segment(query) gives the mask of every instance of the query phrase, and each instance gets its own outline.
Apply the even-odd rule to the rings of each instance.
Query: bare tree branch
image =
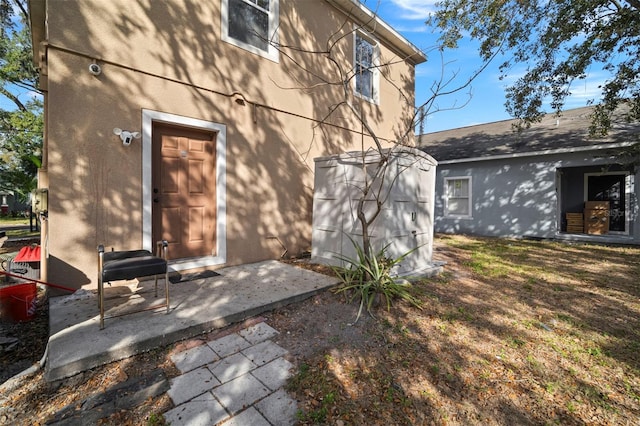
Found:
[[[26,6],[22,1],[18,0],[14,0],[14,4],[17,6],[21,13],[24,20],[24,22],[29,22],[28,12],[26,8]]]
[[[355,214],[362,229],[362,248],[367,257],[372,255],[371,227],[380,215],[391,194],[390,189],[398,180],[400,176],[413,162],[406,166],[390,167],[393,157],[403,155],[404,146],[410,146],[413,142],[413,134],[419,113],[423,117],[428,116],[439,97],[462,91],[470,87],[473,80],[485,69],[495,56],[491,57],[484,65],[458,86],[452,87],[458,76],[457,72],[447,75],[446,70],[449,64],[442,61],[442,48],[436,47],[430,50],[439,50],[441,58],[441,72],[439,78],[433,82],[430,96],[417,109],[413,98],[399,82],[393,80],[387,71],[398,64],[406,63],[410,57],[377,58],[374,64],[365,64],[367,68],[358,69],[349,58],[343,56],[344,48],[354,42],[347,39],[359,31],[370,34],[369,28],[375,30],[376,20],[375,16],[366,22],[353,26],[352,22],[358,22],[348,14],[338,29],[329,35],[325,43],[325,50],[316,47],[308,48],[297,45],[272,44],[292,68],[291,77],[298,87],[290,87],[289,89],[309,91],[325,87],[340,87],[340,91],[333,90],[336,98],[322,118],[315,123],[312,143],[315,143],[315,129],[323,129],[339,111],[344,111],[343,116],[355,120],[361,127],[362,152],[358,160],[363,171],[364,181],[357,189],[359,194],[355,204]],[[358,72],[370,72],[377,72],[381,81],[396,91],[400,102],[410,112],[406,118],[402,118],[401,128],[392,142],[380,137],[374,125],[369,122],[367,110],[363,105],[366,101],[356,96],[353,81],[359,76]],[[325,67],[318,67],[316,58],[323,58],[326,63]]]
[[[4,87],[0,87],[0,94],[1,94],[11,100],[19,109],[23,111],[28,111],[27,107],[23,104],[17,96],[10,92]]]

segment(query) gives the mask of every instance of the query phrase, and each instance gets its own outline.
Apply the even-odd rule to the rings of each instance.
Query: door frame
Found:
[[[172,259],[169,263],[172,270],[179,271],[225,264],[227,255],[226,250],[226,126],[222,124],[153,110],[143,109],[142,116],[142,248],[153,252],[154,246],[152,239],[152,131],[153,123],[162,123],[166,124],[212,131],[216,133],[216,162],[215,166],[216,180],[216,198],[215,202],[216,216],[216,255],[185,259]],[[171,255],[171,251],[169,246],[169,258]]]
[[[611,172],[591,173],[584,173],[584,186],[583,190],[584,198],[585,203],[588,197],[588,178],[592,176],[619,175],[624,175],[624,188],[620,188],[625,194],[625,231],[609,231],[608,233],[612,235],[629,235],[630,225],[630,217],[629,211],[630,207],[631,187],[631,180],[632,174],[628,171],[609,171]]]

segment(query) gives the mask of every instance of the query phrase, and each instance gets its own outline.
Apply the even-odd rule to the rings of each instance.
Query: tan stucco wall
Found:
[[[114,127],[140,132],[143,108],[227,125],[227,265],[278,258],[284,249],[273,237],[278,237],[292,256],[310,248],[314,158],[359,148],[364,139],[357,133],[362,126],[342,108],[327,120],[342,127],[317,124],[342,97],[340,85],[312,85],[320,82],[283,55],[278,64],[221,41],[219,2],[181,1],[69,1],[48,3],[49,38],[48,59],[47,160],[45,173],[49,181],[49,281],[72,286],[95,286],[97,243],[120,249],[140,248],[142,237],[142,148],[139,140],[126,148],[113,133]],[[282,1],[280,5],[280,42],[316,50],[326,48],[328,40],[347,18],[323,1]],[[403,122],[413,111],[413,67],[400,61],[387,71],[391,84],[381,77],[380,106],[359,102],[368,114],[367,118],[379,137],[393,139],[407,130]],[[323,55],[291,52],[296,61],[326,80],[336,82],[339,78]],[[339,42],[333,56],[347,68],[352,56],[352,35]],[[87,69],[94,58],[102,67],[102,75],[93,77]],[[239,91],[249,103],[240,106],[229,94]],[[382,60],[398,57],[383,47]],[[402,87],[410,102],[406,103],[395,86]]]

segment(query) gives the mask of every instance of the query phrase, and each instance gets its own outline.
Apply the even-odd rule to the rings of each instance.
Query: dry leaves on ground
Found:
[[[303,308],[298,306],[273,314],[274,327],[290,332],[281,336],[280,341],[297,358],[298,372],[289,389],[300,400],[301,424],[404,424],[635,424],[640,415],[640,249],[541,242],[442,236],[437,239],[435,259],[448,261],[441,276],[416,282],[414,291],[425,304],[421,311],[399,302],[389,312],[379,308],[377,322],[369,318],[352,326],[353,317],[334,316],[336,297],[325,293]],[[312,348],[296,346],[303,342],[313,342]]]
[[[289,350],[296,371],[287,389],[299,400],[300,424],[362,425],[469,424],[636,424],[640,410],[640,248],[575,245],[546,242],[440,236],[436,239],[434,259],[448,261],[441,275],[414,284],[413,293],[423,301],[423,311],[400,302],[389,310],[377,309],[376,320],[364,314],[354,325],[357,305],[345,303],[344,298],[325,291],[309,299],[265,315],[267,322],[281,333],[274,341]],[[48,384],[38,375],[14,391],[0,412],[0,416],[20,412],[30,416],[5,417],[15,424],[42,423],[66,405],[77,404],[90,394],[100,394],[126,378],[162,367],[170,378],[176,371],[167,359],[171,347],[101,367],[59,383]],[[151,399],[130,412],[120,412],[102,420],[106,424],[162,424],[159,414],[172,406],[166,395]]]

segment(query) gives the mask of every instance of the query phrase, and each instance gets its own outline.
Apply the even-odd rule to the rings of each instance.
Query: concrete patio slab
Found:
[[[168,393],[174,403],[178,405],[206,392],[221,384],[219,380],[215,378],[211,371],[205,367],[202,367],[197,369],[176,377],[170,381],[170,388]]]
[[[272,426],[255,408],[251,407],[238,415],[223,423],[222,426]]]
[[[230,417],[224,407],[209,393],[186,403],[178,406],[163,415],[168,424],[175,425],[206,426],[215,425]]]
[[[183,373],[190,371],[196,368],[219,360],[220,359],[216,353],[207,345],[202,345],[177,354],[171,357],[172,361],[179,370]]]
[[[164,308],[156,311],[148,311],[106,319],[104,330],[99,329],[97,296],[89,294],[52,298],[50,302],[50,337],[45,372],[46,379],[50,381],[65,378],[94,367],[128,357],[145,351],[235,323],[264,312],[302,300],[337,283],[337,279],[277,261],[267,261],[254,264],[231,267],[218,270],[219,276],[193,281],[170,284],[171,301],[169,314]],[[116,315],[145,306],[152,306],[157,300],[153,291],[153,281],[145,281],[128,288],[113,287],[105,290],[105,306],[107,315]],[[248,331],[248,338],[261,339],[271,333],[268,329]],[[158,287],[163,288],[164,283],[160,279]]]
[[[223,337],[212,342],[208,342],[207,344],[218,356],[223,357],[227,356],[249,347],[252,344],[238,334],[234,333]]]
[[[257,365],[240,353],[238,353],[227,357],[217,362],[208,365],[207,367],[221,383],[225,383],[245,374],[254,369],[257,368]]]
[[[289,396],[285,390],[279,388],[279,390],[268,396],[255,404],[255,407],[269,420],[272,425],[285,426],[290,426],[296,424],[297,402]]]
[[[211,392],[215,397],[232,415],[238,413],[271,393],[271,391],[257,379],[250,374],[246,374],[215,388]]]
[[[265,322],[261,322],[230,334],[249,343],[243,336],[271,336],[266,340],[254,339],[259,343],[253,343],[241,352],[230,352],[219,360],[178,376],[171,379],[168,394],[175,406],[164,414],[165,418],[175,426],[198,424],[198,419],[194,417],[194,410],[203,409],[203,418],[208,419],[215,414],[217,419],[224,425],[250,426],[263,425],[294,425],[297,411],[297,402],[288,395],[284,389],[286,382],[294,373],[294,365],[285,359],[287,352],[270,339],[280,334]],[[270,358],[276,353],[281,355],[263,366],[256,365],[243,355],[244,350],[254,353],[265,351],[264,358]],[[228,336],[215,337],[199,347],[226,347],[225,342],[236,342]],[[225,418],[215,404],[210,404],[213,399],[227,412]],[[178,353],[190,353],[193,349],[186,349]]]

